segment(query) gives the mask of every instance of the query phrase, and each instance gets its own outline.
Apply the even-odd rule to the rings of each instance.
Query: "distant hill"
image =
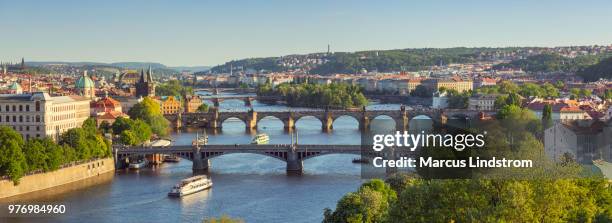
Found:
[[[600,79],[601,78],[608,79],[612,79],[612,57],[608,57],[608,58],[602,60],[598,63],[585,68],[579,71],[578,74],[579,75],[583,77],[585,81],[596,81]]]
[[[178,71],[195,72],[199,72],[211,70],[209,69],[212,67],[208,66],[178,66],[174,67],[168,67],[170,68]]]
[[[79,67],[84,67],[89,69],[94,68],[98,68],[102,67],[106,68],[129,69],[147,69],[150,65],[155,73],[159,73],[163,75],[167,75],[179,73],[184,71],[189,72],[197,72],[206,71],[211,68],[207,66],[183,66],[169,67],[165,65],[160,63],[150,62],[119,62],[111,63],[89,62],[72,62],[50,61],[34,61],[32,62],[26,62],[26,66],[35,67],[42,72],[42,67],[50,65],[65,65]]]
[[[326,63],[315,63],[300,67],[308,69],[310,74],[320,74],[324,75],[338,73],[357,73],[363,70],[370,71],[388,72],[395,71],[415,71],[423,69],[433,65],[456,63],[465,63],[477,61],[483,54],[490,53],[497,53],[510,52],[519,49],[532,49],[527,47],[519,48],[508,47],[506,48],[477,48],[457,47],[455,48],[430,48],[408,49],[380,50],[375,50],[351,52],[338,52],[329,54],[323,53],[316,53],[301,55],[290,55],[282,57],[252,58],[231,61],[211,68],[212,73],[229,72],[230,68],[246,70],[251,69],[258,71],[278,72],[291,69],[283,64],[291,63],[295,58],[306,59],[316,59],[324,61]]]

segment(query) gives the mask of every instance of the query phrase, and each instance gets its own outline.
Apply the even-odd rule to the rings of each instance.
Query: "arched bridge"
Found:
[[[350,154],[361,155],[361,145],[305,145],[277,144],[261,145],[248,144],[244,145],[217,145],[191,146],[187,145],[181,146],[157,147],[137,147],[115,146],[113,148],[116,160],[124,160],[124,158],[134,155],[163,154],[174,155],[193,161],[193,170],[208,170],[210,167],[210,159],[219,156],[235,153],[248,153],[264,155],[278,159],[287,163],[287,172],[292,173],[301,173],[303,169],[303,162],[304,160],[318,156],[330,154]]]
[[[347,110],[317,110],[295,111],[255,111],[253,110],[241,112],[220,112],[217,110],[205,113],[195,113],[169,114],[165,116],[176,127],[191,126],[195,126],[199,127],[204,126],[213,129],[221,129],[224,121],[230,118],[237,118],[245,123],[247,130],[256,129],[259,121],[266,117],[274,117],[282,121],[286,130],[291,130],[295,129],[295,123],[301,118],[309,116],[314,117],[321,121],[323,131],[329,131],[333,129],[333,122],[338,118],[344,116],[352,117],[359,122],[359,129],[364,130],[369,129],[371,120],[381,116],[385,116],[395,120],[397,130],[408,130],[410,119],[420,115],[424,115],[431,118],[434,122],[438,123],[445,124],[448,118],[447,117],[455,116],[468,117],[477,119],[483,113],[478,111],[459,109],[461,110],[444,109],[446,110],[434,109],[418,109],[408,110],[403,106],[398,110],[367,110],[363,109]]]

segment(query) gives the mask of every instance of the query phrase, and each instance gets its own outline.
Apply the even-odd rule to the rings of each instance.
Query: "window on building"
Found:
[[[12,116],[13,123],[14,122],[16,122],[16,116]]]
[[[40,102],[38,101],[36,101],[35,106],[35,111],[38,111],[36,112],[40,111]]]
[[[16,106],[14,104],[12,107],[12,111],[15,112],[16,110]]]
[[[20,112],[23,111],[23,105],[19,105],[19,110]]]
[[[5,107],[5,111],[8,112],[9,110],[9,105],[6,105]]]
[[[36,117],[36,122],[40,122],[40,117],[38,114]]]
[[[23,116],[19,116],[19,121],[20,123],[23,122]]]
[[[29,106],[30,105],[26,105],[25,107],[27,112],[29,112],[30,111]]]

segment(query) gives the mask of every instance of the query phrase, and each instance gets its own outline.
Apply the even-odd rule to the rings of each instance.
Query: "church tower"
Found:
[[[139,81],[135,84],[136,90],[136,96],[139,97],[151,97],[155,96],[155,84],[153,80],[153,79],[152,69],[150,65],[145,75],[144,70],[141,70],[140,77]]]

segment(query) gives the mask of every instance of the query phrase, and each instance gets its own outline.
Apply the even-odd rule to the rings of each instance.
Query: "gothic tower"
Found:
[[[144,70],[141,70],[140,77],[139,81],[135,84],[136,90],[136,96],[139,97],[151,97],[155,96],[155,84],[153,80],[153,76],[151,67],[150,65],[148,70],[145,75]]]

